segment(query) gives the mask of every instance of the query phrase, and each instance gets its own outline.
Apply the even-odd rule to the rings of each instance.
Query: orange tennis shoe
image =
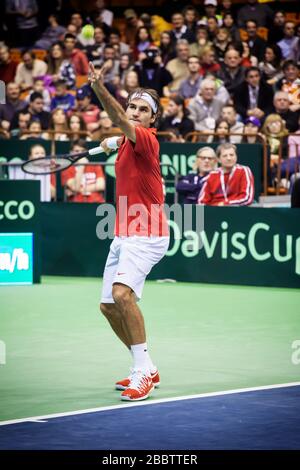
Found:
[[[151,393],[154,389],[154,386],[151,377],[146,375],[140,370],[135,370],[135,368],[132,372],[129,386],[122,392],[121,396],[121,400],[128,401],[139,401],[147,399]]]
[[[128,377],[124,379],[117,382],[116,382],[115,386],[116,390],[122,390],[120,391],[126,390],[130,383],[131,375],[128,376]],[[152,374],[151,372],[151,377],[153,384],[155,388],[158,388],[160,384],[160,378],[158,370],[156,370],[156,372]],[[131,368],[131,374],[132,372],[133,368],[132,370]]]

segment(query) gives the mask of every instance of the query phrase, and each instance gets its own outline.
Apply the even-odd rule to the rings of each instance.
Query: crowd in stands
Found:
[[[92,7],[87,11],[70,11],[63,21],[56,7],[49,11],[47,27],[41,30],[38,22],[39,8],[36,0],[6,0],[0,35],[0,79],[6,83],[6,104],[0,104],[0,139],[36,139],[69,141],[75,153],[87,141],[98,140],[120,132],[99,104],[87,82],[89,60],[98,68],[107,63],[109,67],[105,80],[107,88],[125,108],[129,93],[137,87],[154,88],[160,96],[164,111],[158,126],[158,139],[174,142],[195,141],[208,144],[215,143],[220,144],[216,155],[211,147],[203,146],[197,154],[194,172],[180,179],[176,188],[185,201],[216,205],[249,205],[253,199],[253,178],[249,169],[238,165],[235,143],[266,143],[268,151],[268,183],[271,187],[278,184],[278,165],[282,181],[300,169],[300,15],[296,11],[289,13],[272,9],[272,3],[246,0],[237,4],[229,0],[203,0],[202,4],[192,2],[166,16],[158,7],[154,15],[128,8],[118,17],[100,0],[88,2]],[[102,201],[105,184],[103,172],[87,165],[86,171],[81,166],[63,178],[68,200],[82,201],[86,196],[82,189],[82,181],[88,181],[88,194],[94,184],[96,201]],[[215,201],[211,196],[215,190],[222,199]],[[232,165],[225,163],[227,153],[231,154]],[[8,29],[13,27],[15,32],[13,39]],[[228,190],[242,193],[228,196]],[[93,26],[92,33],[87,29],[86,25]],[[240,178],[239,190],[236,180]]]

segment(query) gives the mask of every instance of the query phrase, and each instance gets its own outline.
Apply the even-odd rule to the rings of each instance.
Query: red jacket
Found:
[[[254,180],[253,175],[249,167],[237,164],[233,168],[230,173],[224,173],[223,169],[221,168],[211,172],[203,186],[198,199],[198,204],[217,206],[220,202],[226,205],[234,205],[238,206],[251,204],[254,196]]]

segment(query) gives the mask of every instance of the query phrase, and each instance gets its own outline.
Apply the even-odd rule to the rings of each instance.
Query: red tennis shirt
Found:
[[[162,181],[159,160],[159,144],[156,137],[156,129],[139,126],[135,128],[136,132],[136,143],[134,143],[127,138],[124,139],[118,151],[118,155],[115,166],[116,176],[116,193],[117,213],[115,229],[116,236],[168,236],[168,229],[163,208],[164,201]]]

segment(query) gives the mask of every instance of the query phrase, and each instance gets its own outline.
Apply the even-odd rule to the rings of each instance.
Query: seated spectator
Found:
[[[135,90],[135,89],[140,87],[138,73],[134,70],[130,70],[125,74],[125,78],[123,86],[120,84],[116,91],[116,97],[118,101],[122,106],[125,110],[127,106],[127,103],[128,95]]]
[[[290,158],[299,157],[300,157],[300,117],[299,115],[298,126],[298,130],[294,133],[297,135],[290,135],[288,138],[288,154]]]
[[[268,84],[273,85],[281,76],[280,67],[282,56],[281,49],[276,45],[268,44],[266,47],[263,60],[258,64],[258,66],[262,74],[262,79],[268,83]]]
[[[148,29],[143,26],[139,28],[138,28],[135,40],[135,44],[133,52],[133,56],[135,60],[138,60],[139,54],[146,51],[151,47],[149,46],[155,46],[152,39],[151,35]]]
[[[295,25],[292,21],[287,21],[284,26],[284,36],[282,40],[278,42],[277,43],[277,44],[280,48],[282,53],[283,59],[289,59],[292,54],[293,49],[297,43],[298,39],[295,35]]]
[[[78,90],[76,96],[76,104],[75,111],[80,113],[87,126],[87,130],[91,132],[99,128],[99,107],[91,103],[91,90],[87,87],[83,87]]]
[[[275,12],[273,19],[273,23],[268,32],[268,42],[273,45],[277,43],[284,38],[284,27],[286,19],[285,12],[280,10]]]
[[[232,94],[234,93],[236,88],[244,81],[245,72],[245,68],[240,65],[242,60],[241,54],[238,50],[232,49],[228,49],[225,54],[224,61],[218,74],[219,78],[224,82],[224,85],[229,93]]]
[[[230,136],[230,142],[236,144],[236,143],[240,143],[242,139],[242,135],[233,135],[236,134],[242,134],[244,130],[244,126],[242,122],[239,122],[237,118],[237,114],[236,110],[234,106],[229,104],[226,104],[222,109],[221,114],[221,118],[226,120],[229,124],[230,128],[230,134],[234,134]]]
[[[230,127],[228,121],[223,118],[220,117],[216,122],[214,131],[214,135],[209,136],[207,140],[208,143],[217,143],[221,144],[224,143],[229,142],[229,135]]]
[[[155,46],[151,46],[147,51],[139,53],[139,59],[134,68],[138,76],[138,81],[140,86],[144,88],[151,88],[156,90],[160,97],[162,96],[167,87],[172,81],[172,76],[170,72],[163,66],[161,57],[159,49]]]
[[[197,9],[192,5],[187,5],[182,11],[182,12],[184,19],[184,23],[187,27],[188,31],[192,33],[195,38],[196,36],[197,21],[199,20],[199,17]]]
[[[112,28],[109,34],[108,41],[108,43],[111,45],[116,49],[117,53],[116,55],[116,59],[120,60],[122,55],[126,54],[130,54],[130,50],[129,46],[125,42],[121,41],[121,36],[120,31],[116,28]]]
[[[88,75],[89,70],[89,66],[87,56],[81,51],[75,47],[76,41],[76,37],[71,34],[67,33],[64,38],[65,58],[70,61],[74,69],[76,74],[81,75]]]
[[[39,8],[36,0],[23,0],[21,3],[20,0],[8,0],[4,2],[6,6],[0,10],[3,17],[4,9],[8,20],[11,18],[15,20],[13,23],[14,33],[13,42],[19,47],[26,48],[31,47],[38,37],[39,33],[38,20]]]
[[[289,97],[290,104],[289,109],[294,112],[300,110],[300,79],[299,75],[300,67],[294,60],[288,60],[283,63],[282,70],[284,75],[282,79],[279,80],[276,84],[276,89],[287,93]]]
[[[68,116],[67,115],[67,120],[68,130],[72,132],[73,133],[69,135],[70,140],[75,141],[81,138],[83,138],[87,141],[91,141],[91,136],[87,129],[85,122],[82,117],[81,114],[75,112],[71,112],[73,113]]]
[[[14,61],[11,58],[10,50],[9,50],[8,46],[7,46],[3,44],[1,45],[0,46],[0,80],[7,84],[14,81],[18,64]]]
[[[16,113],[22,110],[26,107],[26,101],[20,99],[21,91],[20,93],[20,88],[15,82],[9,82],[6,87],[6,104],[0,104],[0,122],[5,121],[9,124],[13,118]]]
[[[217,26],[221,26],[222,24],[222,16],[217,14],[218,1],[216,0],[204,0],[204,5],[205,15],[201,17],[201,24],[207,24],[209,23],[209,19],[214,18],[216,19],[217,25]]]
[[[251,204],[254,196],[254,180],[253,175],[249,167],[237,164],[237,150],[236,146],[230,143],[220,144],[216,151],[220,167],[216,170],[212,170],[204,183],[197,203],[201,204],[215,206],[242,206]]]
[[[64,44],[60,42],[56,42],[51,46],[47,60],[48,63],[47,74],[52,77],[52,82],[54,83],[59,80],[65,80],[66,83],[69,89],[74,88],[75,84],[75,71],[71,63],[65,57],[65,49]]]
[[[24,110],[18,111],[20,112],[16,114],[16,118],[15,123],[16,124],[10,123],[10,133],[12,138],[19,138],[23,133],[23,132],[28,130],[28,127],[31,119],[31,115],[26,107]]]
[[[89,164],[89,160],[86,158],[82,158],[79,163],[65,170],[61,174],[61,180],[62,184],[65,188],[65,192],[68,202],[96,202],[98,203],[105,202],[104,196],[105,186],[105,179],[102,166]],[[84,140],[82,139],[74,142],[71,147],[71,153],[75,155],[79,153],[87,150]]]
[[[215,50],[218,62],[223,62],[224,60],[225,53],[229,44],[230,43],[232,39],[231,38],[230,32],[226,27],[223,27],[219,28],[215,38],[213,42],[214,50]]]
[[[108,44],[104,47],[102,59],[93,62],[95,67],[100,68],[105,62],[107,67],[106,72],[104,77],[104,81],[105,85],[114,96],[115,92],[117,86],[119,82],[119,78],[118,73],[120,62],[116,58],[116,52],[113,46]]]
[[[179,96],[175,96],[169,100],[165,115],[161,121],[159,127],[159,131],[166,131],[169,129],[177,129],[181,137],[183,137],[188,133],[194,131],[194,123],[189,117],[189,113],[185,106],[184,99]]]
[[[104,49],[106,45],[106,38],[104,30],[100,27],[99,26],[94,28],[94,44],[92,45],[88,45],[86,48],[86,53],[89,61],[102,61]]]
[[[250,46],[249,48],[248,42],[244,41],[241,42],[242,48],[242,57],[241,66],[245,67],[246,68],[253,66],[257,66],[258,64],[258,58],[253,55],[251,55]],[[230,49],[230,44],[229,47]]]
[[[43,135],[43,138],[58,141],[64,141],[69,140],[69,135],[65,132],[68,131],[67,118],[65,111],[59,107],[51,111],[51,115],[48,132]]]
[[[189,75],[187,79],[183,80],[179,88],[179,95],[186,99],[192,98],[196,96],[198,92],[202,78],[199,74],[200,68],[200,61],[199,57],[195,56],[189,56],[188,61],[188,65]]]
[[[240,35],[239,28],[236,26],[234,16],[231,14],[233,13],[225,13],[223,16],[223,25],[228,31],[231,37],[232,41],[237,42],[241,41],[240,40]]]
[[[179,12],[174,12],[171,18],[171,20],[173,28],[171,31],[171,39],[173,44],[176,45],[178,40],[185,40],[189,43],[192,43],[196,40],[192,31],[188,29],[187,25],[184,22],[184,18],[183,14]]]
[[[216,55],[214,49],[214,48],[209,47],[205,47],[202,51],[202,56],[201,54],[200,59],[201,67],[199,73],[202,77],[208,74],[216,74],[220,69],[220,65],[216,60]]]
[[[235,89],[233,96],[234,104],[237,111],[241,116],[244,121],[249,116],[253,116],[261,120],[267,115],[272,112],[273,106],[273,90],[271,86],[262,82],[259,67],[249,67],[245,73],[245,81]]]
[[[43,202],[48,202],[56,198],[56,179],[54,174],[41,175],[37,175],[28,174],[23,171],[20,166],[13,166],[9,168],[9,179],[14,180],[33,180],[40,181],[40,200]],[[45,148],[40,144],[35,144],[30,147],[28,159],[32,160],[40,158],[45,158],[46,154]]]
[[[38,120],[31,120],[26,130],[28,132],[23,131],[21,137],[20,135],[20,140],[35,139],[43,139],[44,137],[42,130],[40,121]]]
[[[287,141],[288,131],[286,128],[285,123],[281,116],[277,114],[270,114],[266,119],[262,128],[262,134],[266,136],[268,146],[270,150],[270,166],[271,168],[278,165],[280,158],[280,151],[282,154],[283,159],[287,158]]]
[[[289,132],[295,132],[298,127],[298,112],[292,111],[290,109],[290,104],[289,95],[285,92],[279,91],[275,93],[273,102],[274,108],[275,113],[280,115],[285,122],[287,128]]]
[[[197,203],[201,189],[210,172],[216,168],[217,164],[217,160],[216,155],[214,151],[211,147],[202,147],[197,151],[195,163],[194,162],[193,171],[186,175],[180,177],[176,186],[176,190],[179,195],[183,196],[183,203],[186,204],[197,204]]]
[[[37,92],[42,94],[44,102],[44,110],[46,111],[50,111],[51,96],[49,91],[45,86],[45,82],[44,78],[36,77],[34,80],[33,88],[32,89],[29,93],[26,98],[26,102],[28,103],[30,99],[30,97],[33,92]]]
[[[185,39],[179,39],[176,44],[176,58],[170,60],[167,64],[166,69],[171,75],[173,79],[168,86],[164,88],[164,95],[169,96],[172,94],[178,94],[179,88],[181,84],[184,80],[188,78],[189,74],[188,66],[189,48],[189,42]]]
[[[80,12],[75,12],[71,15],[70,20],[70,24],[74,26],[76,30],[76,36],[79,35],[83,26],[83,18]]]
[[[125,42],[129,45],[131,49],[133,49],[135,41],[136,33],[139,27],[142,25],[139,19],[137,14],[133,9],[129,8],[124,11],[124,15],[126,23],[125,32]]]
[[[262,141],[258,138],[258,134],[261,126],[261,121],[257,118],[253,116],[249,116],[245,121],[244,130],[244,135],[242,139],[242,143],[254,144],[255,143],[259,143]]]
[[[41,126],[43,130],[48,129],[49,125],[50,117],[50,113],[44,110],[44,103],[42,94],[37,92],[33,92],[30,97],[28,106],[23,109],[23,113],[26,109],[30,114],[32,119],[41,121]],[[18,111],[13,117],[11,125],[11,129],[16,129],[18,122]]]
[[[164,65],[165,67],[168,62],[176,57],[176,52],[174,43],[172,41],[171,31],[163,31],[160,36],[160,39],[159,48],[161,52],[161,56],[163,65]]]
[[[203,49],[207,46],[208,47],[212,47],[213,45],[212,41],[209,40],[207,27],[204,25],[198,25],[196,31],[196,40],[194,43],[190,45],[190,55],[192,55],[200,57],[202,54]]]
[[[63,35],[64,35],[67,29],[63,26],[59,25],[57,15],[52,13],[48,18],[49,26],[45,30],[40,38],[34,43],[34,48],[38,49],[36,48],[47,50],[50,48],[53,43],[63,39]]]
[[[195,130],[207,132],[214,130],[216,121],[220,116],[223,103],[215,97],[216,93],[216,86],[215,81],[209,79],[205,79],[201,82],[200,89],[198,95],[189,102],[188,108],[190,112],[190,118],[195,124]]]
[[[238,27],[245,28],[246,22],[249,18],[254,19],[256,22],[258,27],[264,27],[268,28],[272,23],[274,14],[272,9],[268,5],[259,3],[255,0],[247,0],[247,5],[241,7],[238,12],[237,19]]]
[[[133,70],[133,65],[132,63],[130,54],[125,53],[121,55],[119,62],[118,77],[119,81],[117,86],[124,86],[125,80],[128,72]]]
[[[216,93],[215,97],[222,102],[223,105],[226,105],[230,100],[230,96],[227,90],[224,85],[222,80],[218,78],[213,74],[208,73],[205,77],[206,78],[211,80],[215,82],[216,92]]]
[[[19,63],[16,71],[15,82],[20,86],[21,90],[27,90],[33,87],[34,79],[36,77],[40,77],[45,75],[47,70],[47,64],[43,61],[35,58],[35,52],[26,50],[22,52],[22,62]]]
[[[60,79],[55,82],[55,93],[51,100],[51,111],[58,108],[62,109],[65,113],[73,109],[75,105],[75,99],[73,95],[67,92],[67,83],[63,80]]]
[[[100,18],[103,23],[109,27],[111,27],[113,23],[114,17],[114,13],[106,8],[106,2],[103,0],[97,0],[95,3],[95,4],[97,11],[97,17]]]
[[[254,56],[260,61],[263,59],[265,50],[267,44],[265,40],[258,36],[257,31],[257,23],[256,21],[252,19],[248,19],[246,22],[246,29],[248,36],[248,40],[247,42],[249,46],[250,50],[250,55]]]

